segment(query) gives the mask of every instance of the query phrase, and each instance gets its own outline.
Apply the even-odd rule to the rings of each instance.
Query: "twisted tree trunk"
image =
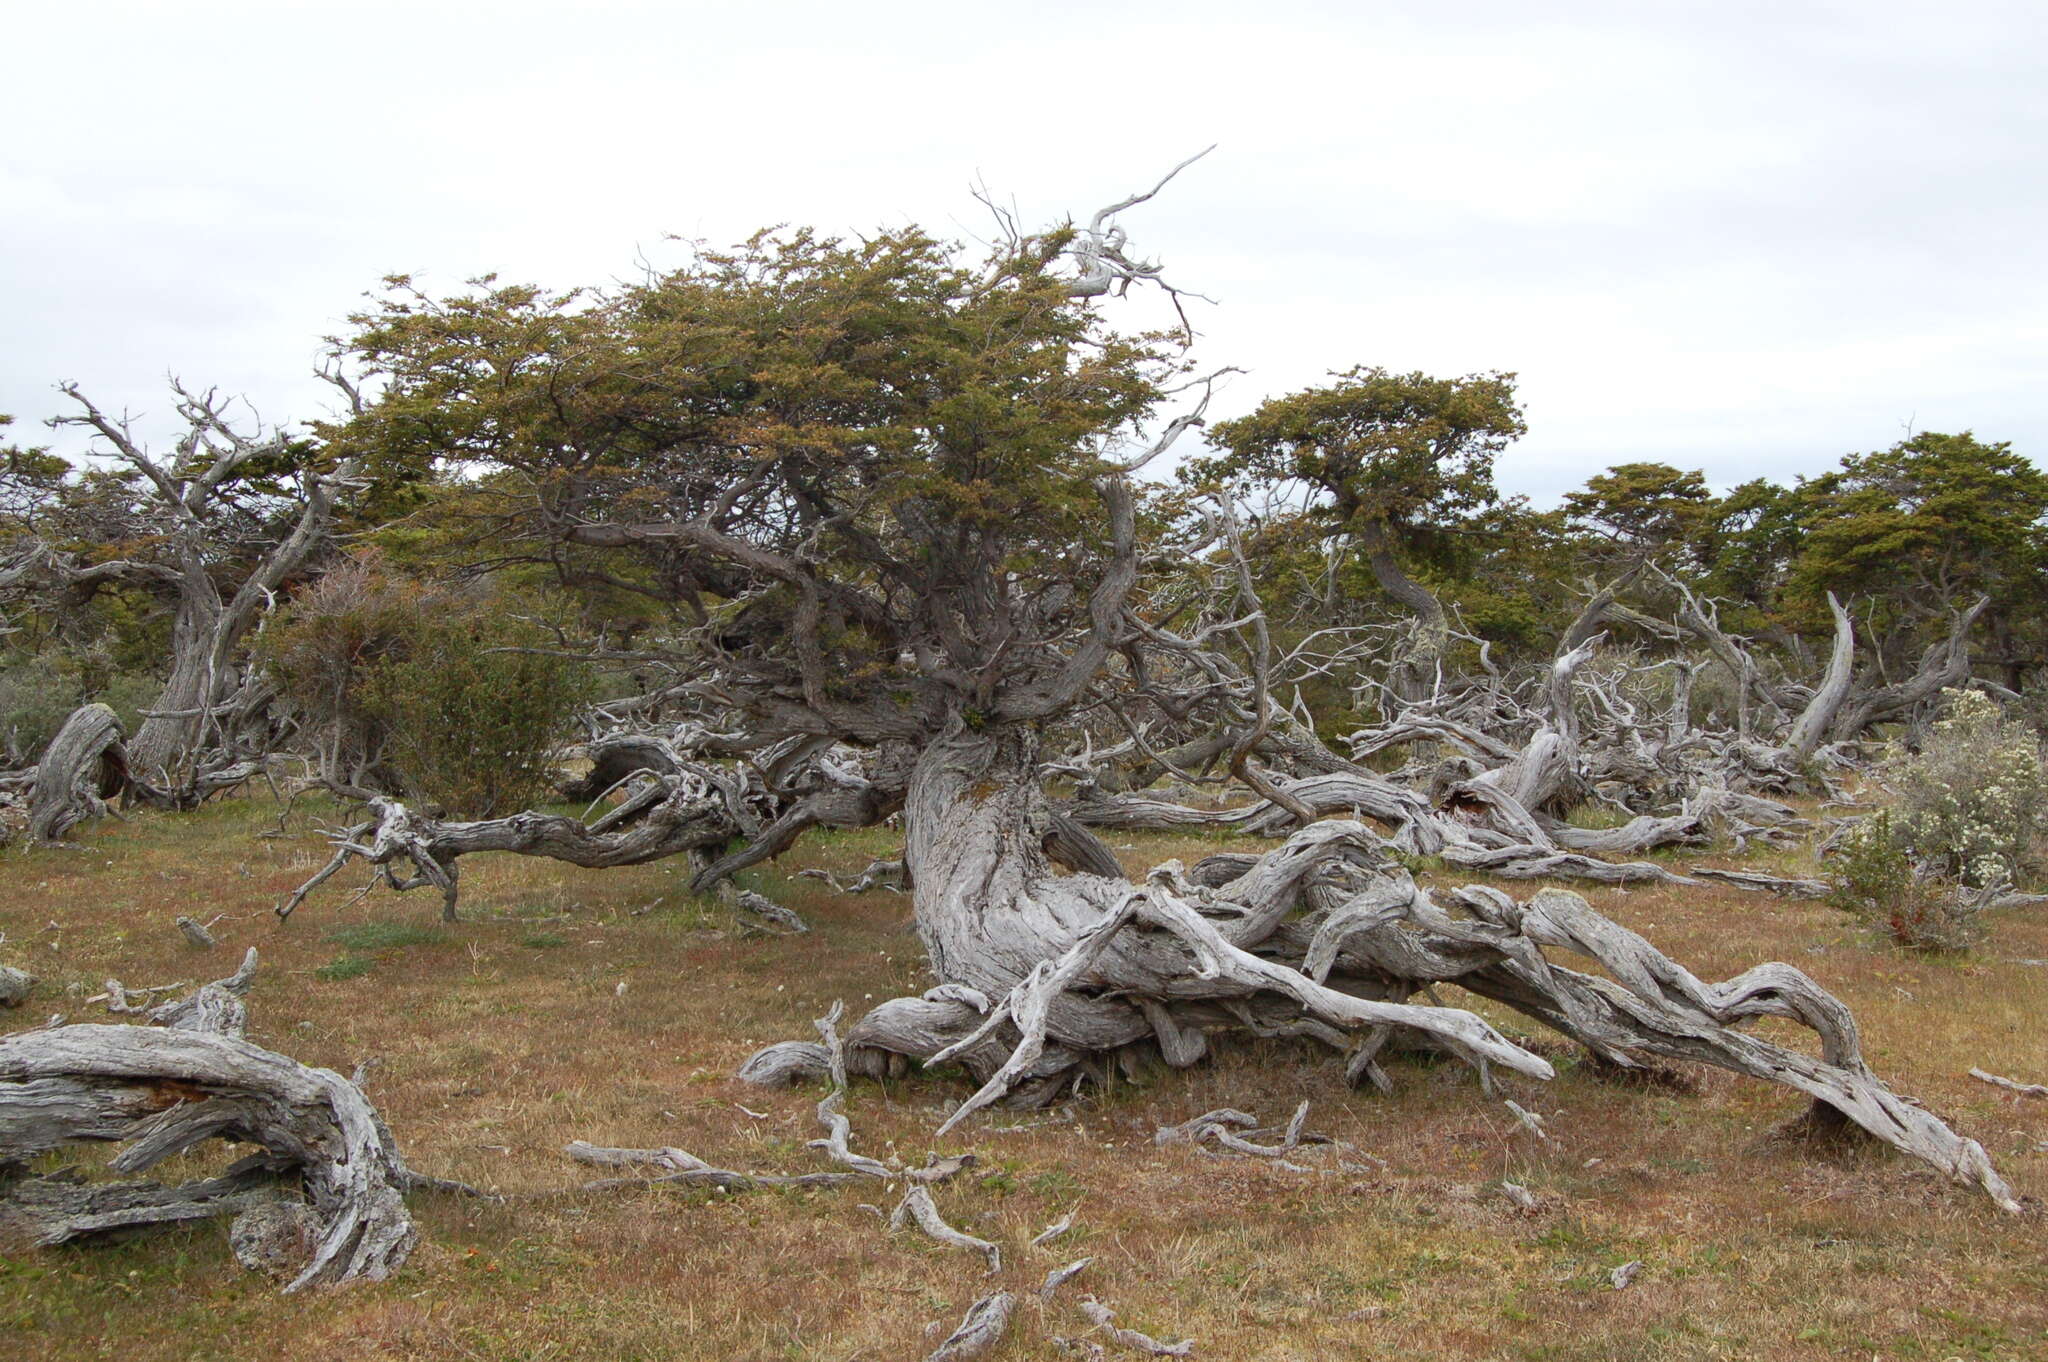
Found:
[[[846,1063],[862,1073],[899,1073],[909,1060],[963,1063],[982,1084],[941,1130],[994,1101],[1043,1101],[1126,1046],[1149,1045],[1176,1067],[1198,1061],[1216,1030],[1308,1036],[1349,1052],[1348,1071],[1386,1085],[1374,1058],[1390,1036],[1405,1030],[1474,1064],[1546,1079],[1551,1067],[1466,1010],[1404,1001],[1433,981],[1457,981],[1566,1033],[1607,1063],[1628,1066],[1644,1054],[1702,1061],[1791,1086],[1882,1139],[1983,1190],[2008,1211],[2019,1206],[1979,1146],[1890,1091],[1862,1062],[1854,1020],[1840,1003],[1790,966],[1767,964],[1720,985],[1707,985],[1572,894],[1545,889],[1524,906],[1489,888],[1456,891],[1467,917],[1452,917],[1383,856],[1387,843],[1356,822],[1316,822],[1264,857],[1213,857],[1190,876],[1169,861],[1139,885],[1099,875],[1055,875],[1044,850],[1053,816],[1037,784],[1036,735],[1020,727],[978,733],[955,723],[915,764],[905,802],[915,921],[940,987],[879,1006],[848,1033]],[[1823,1044],[1819,1060],[1740,1034],[1735,1028],[1756,1015],[1787,1017],[1813,1028]],[[782,1081],[816,1070],[816,1047],[784,1044],[757,1055],[744,1072],[757,1081]],[[1578,952],[1598,962],[1606,978],[1552,965],[1545,948]]]
[[[1449,642],[1449,624],[1446,612],[1435,595],[1406,574],[1398,560],[1390,531],[1380,522],[1369,522],[1360,534],[1360,544],[1377,585],[1414,615],[1413,630],[1389,674],[1389,685],[1399,699],[1411,703],[1425,699],[1436,689],[1437,673]]]
[[[58,842],[76,824],[104,813],[106,800],[120,793],[128,785],[128,766],[121,740],[120,722],[112,709],[103,703],[90,703],[71,713],[38,762],[30,797],[30,837],[37,842]]]

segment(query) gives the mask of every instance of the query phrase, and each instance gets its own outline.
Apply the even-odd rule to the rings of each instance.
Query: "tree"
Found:
[[[1498,501],[1493,479],[1494,458],[1526,430],[1510,374],[1494,373],[1447,379],[1359,367],[1335,375],[1335,383],[1268,400],[1249,416],[1216,424],[1210,433],[1225,453],[1191,467],[1194,476],[1217,483],[1296,483],[1312,490],[1333,534],[1362,551],[1379,586],[1415,617],[1415,632],[1390,684],[1405,699],[1427,694],[1448,641],[1448,620],[1440,600],[1411,576],[1403,559],[1441,557],[1464,521]]]
[[[1563,505],[1568,524],[1579,531],[1609,541],[1621,556],[1642,556],[1693,540],[1713,505],[1713,498],[1700,471],[1682,471],[1664,463],[1622,463],[1590,478],[1583,489],[1565,494]]]
[[[1891,665],[1899,665],[1946,633],[1950,619],[1981,596],[1991,600],[1983,615],[2009,686],[2017,689],[2039,659],[2039,642],[2022,643],[2023,632],[2038,628],[2039,616],[2030,604],[2040,596],[2048,554],[2048,477],[2004,442],[1983,443],[1967,431],[1957,435],[1923,432],[1880,452],[1845,457],[1839,470],[1802,482],[1796,490],[1801,537],[1785,581],[1783,609],[1792,620],[1808,619],[1828,592],[1862,601],[1866,623]]]
[[[1398,1036],[1418,1037],[1493,1072],[1548,1076],[1550,1065],[1468,1010],[1409,1002],[1427,981],[1453,981],[1558,1028],[1618,1066],[1643,1053],[1697,1059],[1785,1082],[2014,1205],[1980,1149],[1888,1091],[1863,1066],[1838,1004],[1784,965],[1708,987],[1568,893],[1526,903],[1461,889],[1455,918],[1392,861],[1391,847],[1595,868],[1556,847],[1532,820],[1578,749],[1570,682],[1594,645],[1580,642],[1552,668],[1535,739],[1463,789],[1492,810],[1516,809],[1545,852],[1465,827],[1290,731],[1285,740],[1339,779],[1338,804],[1314,806],[1263,777],[1249,758],[1286,726],[1270,690],[1274,648],[1228,504],[1188,518],[1188,538],[1157,542],[1128,475],[1200,418],[1207,395],[1176,336],[1118,334],[1099,300],[1160,273],[1128,257],[1114,216],[1141,193],[1079,225],[1004,236],[987,258],[969,258],[909,228],[850,243],[801,232],[764,236],[617,291],[551,294],[488,282],[437,300],[403,282],[358,324],[353,353],[387,384],[343,438],[372,460],[473,469],[496,500],[498,559],[577,554],[574,570],[669,590],[675,611],[670,661],[715,748],[777,770],[790,754],[850,743],[871,752],[867,814],[901,805],[914,920],[939,988],[874,1008],[829,1062],[876,1074],[959,1059],[982,1083],[948,1125],[999,1099],[1042,1100],[1144,1046],[1178,1066],[1199,1060],[1213,1031],[1308,1035],[1348,1051],[1354,1076],[1385,1082],[1374,1057]],[[1409,819],[1400,843],[1352,820],[1308,824],[1275,852],[1161,867],[1134,885],[1096,839],[1065,824],[1047,795],[1044,741],[1098,713],[1125,725],[1151,760],[1135,718],[1148,712],[1220,727],[1231,770],[1295,822],[1353,804]],[[1342,479],[1344,519],[1390,556],[1396,531],[1425,544],[1447,516],[1491,503],[1490,457],[1521,428],[1505,376],[1438,384],[1354,372],[1355,420],[1287,444],[1327,440],[1356,474]],[[664,824],[621,833],[542,814],[440,826],[393,805],[346,838],[324,877],[362,845],[386,871],[403,854],[453,901],[453,855],[551,843],[578,864],[613,864],[704,844],[713,778],[669,783]],[[1801,1018],[1822,1033],[1821,1060],[1735,1033],[1734,1025],[1762,1014]],[[1208,590],[1170,600],[1141,571],[1150,555],[1194,565]],[[1551,966],[1542,945],[1580,947],[1626,986]],[[772,1052],[749,1073],[790,1071]],[[815,1046],[794,1067],[827,1062]]]
[[[93,453],[114,466],[55,475],[45,459],[11,459],[4,480],[17,508],[0,586],[76,605],[113,586],[142,590],[167,605],[171,620],[166,676],[161,692],[126,748],[133,776],[171,793],[193,788],[201,751],[261,707],[265,696],[241,668],[240,646],[284,585],[325,547],[338,494],[350,485],[356,465],[332,451],[277,430],[237,429],[226,401],[213,392],[194,393],[174,383],[177,411],[187,430],[169,455],[151,454],[132,434],[127,421],[106,415],[74,384],[62,386],[81,413],[54,419],[53,426],[83,426],[96,436]]]

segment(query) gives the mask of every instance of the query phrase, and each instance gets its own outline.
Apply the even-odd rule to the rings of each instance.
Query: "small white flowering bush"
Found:
[[[1976,691],[1945,691],[1947,711],[1918,753],[1894,749],[1875,773],[1895,794],[1895,804],[1868,817],[1844,841],[1834,877],[1833,902],[1880,927],[1899,946],[1919,950],[1963,950],[1982,934],[1975,920],[1980,907],[2001,889],[2031,877],[2039,866],[2036,847],[2048,821],[2048,772],[2037,736],[2026,724],[2007,718],[1992,700]]]
[[[2007,718],[1993,700],[1977,691],[1950,690],[1943,693],[1947,709],[1918,753],[1892,752],[1879,769],[1880,780],[1897,792],[1891,829],[1916,864],[1941,877],[1974,888],[2022,882],[2038,868],[2036,845],[2048,820],[2048,774],[2037,735],[2025,723]]]

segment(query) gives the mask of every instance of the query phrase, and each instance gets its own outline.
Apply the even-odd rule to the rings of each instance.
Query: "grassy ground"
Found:
[[[882,1229],[860,1189],[719,1196],[653,1190],[581,1194],[564,1142],[680,1146],[728,1168],[812,1171],[813,1092],[760,1093],[728,1076],[761,1043],[801,1037],[835,996],[850,1008],[926,985],[900,896],[836,897],[816,882],[768,874],[760,883],[815,924],[800,940],[751,938],[662,866],[593,874],[505,857],[464,862],[466,922],[444,928],[432,895],[353,894],[344,875],[280,927],[269,909],[325,857],[316,838],[257,839],[276,811],[264,803],[96,827],[79,850],[13,851],[0,860],[0,958],[43,977],[37,996],[0,1025],[103,1018],[82,1000],[111,975],[132,986],[219,977],[253,944],[265,960],[251,999],[251,1039],[343,1072],[374,1058],[368,1086],[416,1168],[502,1190],[503,1204],[415,1196],[424,1242],[395,1281],[288,1299],[234,1267],[218,1222],[129,1242],[0,1256],[0,1324],[19,1356],[49,1358],[920,1358],[988,1286],[974,1257]],[[1006,1283],[1029,1301],[999,1358],[1055,1357],[1050,1337],[1088,1329],[1070,1302],[1089,1289],[1155,1337],[1196,1339],[1197,1356],[1234,1359],[2013,1358],[2048,1356],[2048,1267],[2038,1209],[2015,1221],[1915,1164],[1867,1149],[1822,1151],[1772,1135],[1803,1103],[1786,1091],[1708,1071],[1688,1086],[1617,1087],[1576,1068],[1561,1046],[1555,1083],[1516,1085],[1556,1137],[1536,1145],[1459,1065],[1396,1062],[1391,1099],[1346,1091],[1337,1059],[1277,1042],[1232,1046],[1215,1062],[1114,1087],[1049,1125],[1002,1113],[951,1142],[982,1165],[936,1194],[950,1221],[1005,1247]],[[2012,915],[1967,959],[1911,958],[1875,944],[1831,909],[1706,888],[1594,893],[1594,901],[1712,979],[1772,957],[1802,966],[1855,1007],[1876,1069],[1980,1140],[2023,1195],[2048,1188],[2048,1101],[2015,1101],[1964,1076],[1972,1065],[2036,1082],[2048,1078],[2048,966],[2047,914]],[[1226,1104],[1277,1120],[1312,1098],[1310,1124],[1386,1161],[1385,1172],[1292,1171],[1153,1146],[1154,1128]],[[958,1087],[915,1078],[857,1086],[848,1103],[858,1150],[919,1156]],[[882,833],[817,838],[791,861],[852,869],[888,844]],[[1041,1312],[1032,1292],[1048,1267],[1083,1253],[1096,1260],[1063,1302]],[[1132,866],[1214,850],[1216,843],[1155,837],[1120,848]],[[192,951],[171,926],[175,914],[215,918],[222,950]],[[1036,1231],[1078,1205],[1077,1228],[1053,1253],[1026,1248]],[[1495,1190],[1506,1177],[1544,1198],[1522,1212]],[[1633,1286],[1612,1290],[1611,1268],[1641,1260]]]

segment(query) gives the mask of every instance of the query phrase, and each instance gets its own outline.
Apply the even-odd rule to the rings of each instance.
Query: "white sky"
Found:
[[[0,12],[0,406],[35,443],[68,378],[106,405],[161,419],[165,372],[251,396],[267,418],[296,420],[326,405],[309,367],[362,293],[392,271],[450,288],[477,272],[562,286],[627,276],[672,233],[724,242],[776,221],[849,231],[915,221],[946,235],[985,227],[967,186],[981,177],[1033,223],[1093,211],[1212,141],[1220,148],[1127,221],[1136,245],[1222,305],[1199,313],[1205,360],[1245,367],[1214,413],[1225,416],[1359,362],[1446,374],[1516,370],[1533,432],[1502,463],[1503,485],[1546,500],[1617,460],[1658,459],[1706,470],[1713,483],[1814,471],[1915,429],[1971,429],[2039,458],[2048,447],[2041,381],[2048,364],[2048,5],[2029,3],[1484,2],[1305,4],[573,4],[15,3]]]

